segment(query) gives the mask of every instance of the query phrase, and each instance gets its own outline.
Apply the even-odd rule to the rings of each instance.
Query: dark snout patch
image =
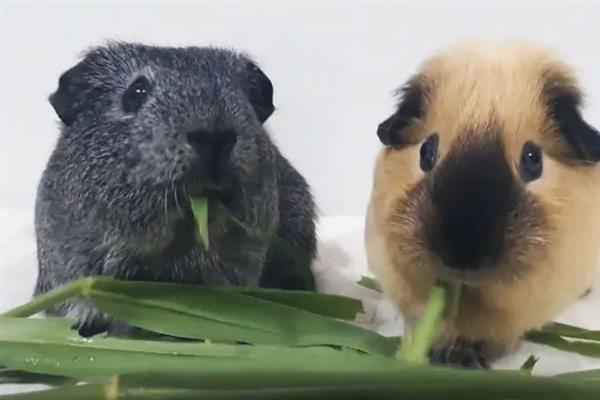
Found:
[[[436,215],[428,233],[428,238],[433,249],[448,267],[462,269],[476,269],[500,256],[504,246],[509,214],[516,206],[516,188],[515,180],[505,155],[503,142],[498,134],[492,133],[484,136],[467,135],[466,141],[458,143],[450,151],[447,157],[434,172],[432,188],[432,200]]]

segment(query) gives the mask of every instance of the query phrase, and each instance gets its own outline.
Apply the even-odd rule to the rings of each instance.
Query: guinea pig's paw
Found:
[[[489,365],[482,353],[482,349],[483,347],[481,342],[477,342],[462,340],[458,340],[451,346],[436,348],[431,351],[429,355],[430,362],[433,364],[443,365],[473,369],[488,369]]]
[[[76,322],[71,328],[77,330],[80,336],[87,338],[107,331],[110,325],[110,321],[104,316],[100,313],[96,312],[90,312],[80,318],[78,322]]]

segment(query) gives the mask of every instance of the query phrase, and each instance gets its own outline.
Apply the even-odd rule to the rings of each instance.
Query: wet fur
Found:
[[[573,302],[589,287],[599,259],[600,239],[600,175],[597,132],[587,125],[569,108],[567,119],[573,117],[575,129],[584,129],[587,137],[575,139],[561,130],[560,105],[556,107],[556,99],[566,100],[577,111],[581,96],[573,72],[550,51],[521,43],[500,44],[481,42],[472,42],[451,48],[429,59],[402,90],[398,111],[380,126],[379,136],[402,135],[397,146],[385,147],[377,159],[373,189],[368,211],[366,234],[369,265],[381,282],[385,291],[399,307],[410,323],[416,321],[422,313],[432,287],[439,278],[465,282],[457,319],[446,323],[438,346],[451,346],[458,341],[484,341],[481,353],[492,359],[511,350],[526,331],[540,327],[551,320]],[[513,174],[517,199],[516,208],[507,224],[506,245],[498,260],[482,270],[460,272],[447,268],[431,250],[424,231],[435,223],[435,211],[431,198],[435,177],[427,177],[419,168],[419,145],[433,131],[440,134],[440,158],[436,168],[447,165],[449,157],[469,161],[468,143],[488,143],[497,137],[501,139],[503,153]],[[540,179],[525,185],[519,182],[517,168],[522,147],[528,139],[543,147],[544,171]],[[417,116],[402,110],[414,108],[416,102],[422,109]]]

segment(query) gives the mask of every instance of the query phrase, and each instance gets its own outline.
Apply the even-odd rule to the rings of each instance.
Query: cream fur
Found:
[[[450,147],[468,135],[477,135],[494,120],[500,123],[507,158],[516,170],[523,143],[530,140],[542,145],[544,152],[544,175],[527,186],[527,190],[535,196],[548,223],[547,230],[531,236],[526,240],[543,242],[544,251],[510,256],[530,266],[529,272],[514,279],[485,279],[464,289],[457,320],[444,328],[442,343],[459,338],[487,341],[495,350],[489,354],[494,357],[514,345],[527,330],[537,328],[550,321],[583,293],[591,283],[600,255],[600,166],[573,165],[560,158],[567,144],[561,140],[548,116],[541,94],[544,78],[551,74],[565,86],[577,88],[574,73],[549,50],[521,43],[502,44],[485,42],[469,42],[442,52],[425,62],[416,77],[432,89],[426,100],[424,117],[411,128],[421,139],[433,132],[440,133],[440,155],[442,159]],[[398,149],[383,149],[377,160],[374,177],[374,184],[367,215],[366,240],[369,265],[381,282],[385,291],[409,319],[419,318],[435,280],[443,275],[434,256],[429,253],[419,234],[421,220],[413,213],[398,213],[403,209],[416,210],[420,203],[418,187],[423,175],[418,168],[419,145]]]

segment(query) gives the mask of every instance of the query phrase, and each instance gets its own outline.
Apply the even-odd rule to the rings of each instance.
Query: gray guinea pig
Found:
[[[257,286],[311,290],[314,284],[310,269],[316,246],[314,205],[307,183],[280,153],[262,126],[274,110],[272,83],[256,64],[246,56],[225,49],[193,47],[181,48],[159,47],[125,43],[111,43],[88,51],[80,62],[61,75],[58,88],[48,99],[62,122],[61,133],[38,186],[35,219],[39,272],[35,293],[40,294],[81,277],[101,275],[133,280],[158,281],[219,286]],[[82,336],[89,336],[106,330],[118,332],[123,324],[111,320],[84,300],[70,300],[48,311],[49,315],[68,316],[79,321],[76,326]],[[196,227],[189,200],[192,195],[209,197],[210,204],[209,221],[210,247],[207,251],[195,238]],[[308,261],[299,269],[290,256],[272,251],[270,237],[277,236],[290,244]],[[246,229],[233,222],[232,214]]]

